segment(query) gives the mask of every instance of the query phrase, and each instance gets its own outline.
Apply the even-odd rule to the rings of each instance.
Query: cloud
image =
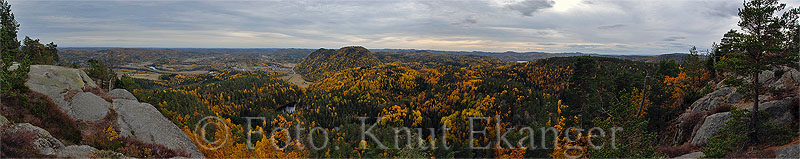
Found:
[[[621,24],[616,24],[614,25],[604,25],[596,27],[599,29],[604,29],[602,30],[608,29],[612,29],[617,28],[624,27],[627,25]]]
[[[686,39],[686,37],[674,36],[670,37],[668,37],[661,40],[664,41],[675,41],[682,40]]]
[[[518,2],[514,4],[511,4],[507,6],[509,9],[514,10],[525,16],[533,16],[533,14],[541,10],[549,8],[552,8],[555,2],[551,0],[523,0],[525,1]]]
[[[734,17],[738,16],[738,9],[739,7],[743,7],[743,5],[741,1],[723,1],[720,3],[715,3],[711,5],[707,5],[708,7],[709,8],[704,10],[704,13],[710,16],[717,17],[725,18]]]
[[[465,18],[458,22],[452,23],[454,25],[470,25],[477,24],[478,22],[477,18],[474,16],[470,16],[466,18]]]
[[[658,1],[550,0],[478,0],[456,1],[322,1],[318,0],[290,1],[275,0],[265,1],[151,1],[147,3],[122,1],[85,1],[9,0],[20,26],[20,37],[28,36],[54,42],[62,46],[182,47],[254,47],[337,48],[348,45],[361,45],[371,48],[415,48],[420,49],[537,52],[577,52],[623,54],[648,54],[686,52],[685,46],[695,45],[701,48],[719,40],[726,31],[736,28],[735,9],[742,3],[716,0],[670,1]]]

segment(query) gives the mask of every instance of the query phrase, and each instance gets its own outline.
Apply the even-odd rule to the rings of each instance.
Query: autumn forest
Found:
[[[59,149],[50,154],[39,153],[36,135],[20,133],[11,123],[30,123],[51,134],[62,146],[81,145],[93,147],[90,157],[168,158],[177,156],[219,158],[668,158],[676,157],[739,158],[782,158],[785,150],[800,142],[799,118],[800,65],[800,8],[790,8],[775,0],[747,0],[739,9],[739,29],[729,31],[707,50],[690,47],[677,54],[638,56],[589,54],[464,52],[404,49],[369,49],[364,46],[344,46],[340,48],[302,49],[239,49],[58,47],[55,43],[45,44],[28,37],[17,41],[17,27],[26,27],[15,20],[10,5],[2,1],[2,109],[2,157],[63,157]],[[115,93],[120,89],[130,93],[135,101],[150,105],[191,140],[203,156],[190,156],[186,149],[175,148],[168,144],[152,143],[129,130],[118,119],[130,120],[119,107]],[[53,65],[82,72],[94,82],[81,90],[61,92],[64,99],[72,100],[71,110],[60,110],[58,100],[30,84],[41,65]],[[73,115],[78,109],[74,101],[84,92],[92,92],[113,105],[108,116],[98,120],[85,120]]]

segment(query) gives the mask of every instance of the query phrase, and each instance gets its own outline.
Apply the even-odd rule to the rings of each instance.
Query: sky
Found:
[[[390,48],[397,49],[422,49],[460,51],[527,52],[575,52],[609,54],[655,54],[685,52],[692,46],[696,46],[702,50],[708,48],[730,29],[738,29],[737,8],[742,7],[742,0],[474,0],[442,1],[413,0],[409,1],[391,0],[324,1],[320,0],[294,0],[290,1],[262,0],[239,1],[233,0],[168,0],[164,1],[144,0],[8,0],[18,21],[21,25],[19,35],[40,39],[45,42],[54,42],[61,47],[130,47],[199,48],[335,48],[356,45],[374,49]],[[799,0],[781,0],[790,7],[800,6]]]

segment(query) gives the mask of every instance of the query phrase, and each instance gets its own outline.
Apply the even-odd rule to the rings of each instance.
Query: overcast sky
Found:
[[[119,1],[103,0],[81,1],[33,0],[8,0],[20,25],[20,37],[29,36],[48,42],[53,41],[61,47],[172,47],[228,48],[336,48],[352,45],[359,45],[374,49],[379,48],[456,50],[464,51],[575,52],[613,54],[652,54],[686,52],[693,45],[703,48],[707,48],[729,30],[738,28],[737,8],[742,6],[742,0],[482,0],[434,1],[367,0],[353,1],[320,1],[316,0],[270,1],[174,0],[165,2],[159,1]],[[791,7],[797,7],[800,2],[793,0],[782,0]]]

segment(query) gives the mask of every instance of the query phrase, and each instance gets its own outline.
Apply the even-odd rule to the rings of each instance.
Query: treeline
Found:
[[[181,64],[204,63],[213,63],[213,61],[186,62],[185,59],[202,59],[210,57],[214,57],[218,60],[241,60],[267,58],[270,62],[287,63],[297,63],[304,57],[313,51],[312,49],[206,49],[180,48],[166,49],[144,48],[68,48],[62,49],[58,52],[64,59],[68,63],[86,64],[85,62],[90,59],[96,59],[108,62],[114,65],[120,65],[129,63],[152,62],[155,64]]]

